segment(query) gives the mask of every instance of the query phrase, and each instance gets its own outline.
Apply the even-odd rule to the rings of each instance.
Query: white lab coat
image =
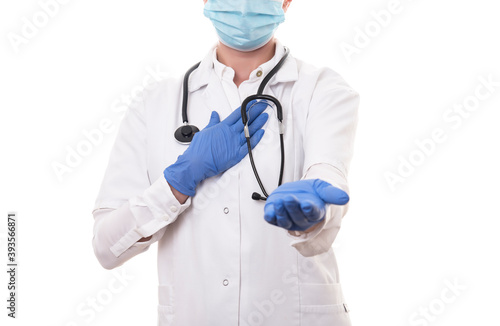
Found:
[[[173,133],[181,124],[182,78],[165,80],[145,95],[143,99],[131,108],[122,122],[93,212],[95,220],[93,244],[96,256],[104,268],[113,269],[158,241],[158,265],[159,285],[158,325],[277,326],[346,326],[351,324],[342,292],[335,257],[331,247],[347,207],[329,205],[326,218],[317,229],[308,234],[291,232],[269,224],[263,218],[264,201],[251,200],[251,193],[260,192],[247,155],[242,161],[221,175],[204,180],[197,188],[195,196],[182,205],[176,200],[163,176],[163,171],[187,148],[174,140]],[[285,165],[283,182],[319,178],[347,191],[346,174],[352,154],[359,97],[338,74],[329,69],[318,69],[290,56],[283,67],[269,83],[264,92],[278,98],[283,106],[285,133]],[[283,47],[277,42],[275,57],[252,72],[251,77],[237,88],[232,81],[234,71],[216,61],[213,48],[190,78],[188,113],[190,122],[202,129],[208,123],[211,111],[216,110],[223,119],[239,106],[245,97],[255,93],[262,79],[283,55]],[[255,162],[266,189],[270,192],[277,187],[280,157],[278,126],[275,112],[268,107],[270,117],[265,127],[265,135],[254,151]],[[149,242],[137,242],[140,238],[153,235]]]

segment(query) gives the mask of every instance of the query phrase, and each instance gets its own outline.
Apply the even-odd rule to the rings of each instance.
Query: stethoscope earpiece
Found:
[[[195,134],[195,133],[199,132],[199,130],[196,126],[192,125],[184,125],[180,127],[175,131],[174,136],[177,141],[182,144],[189,144],[192,140]]]
[[[255,191],[252,195],[252,199],[255,200],[262,200],[266,201],[267,199],[267,198],[263,196],[256,192]]]

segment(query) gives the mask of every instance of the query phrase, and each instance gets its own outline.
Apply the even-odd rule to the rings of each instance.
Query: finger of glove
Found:
[[[300,203],[301,210],[308,221],[312,222],[316,222],[320,220],[324,217],[325,213],[324,205],[315,202],[311,200],[305,200]]]
[[[262,129],[258,129],[250,139],[250,143],[252,150],[259,143],[263,136],[265,131]],[[245,142],[240,146],[239,153],[239,160],[243,159],[248,153],[248,146],[245,138]]]
[[[337,205],[344,205],[348,203],[349,197],[347,193],[340,189],[333,186],[328,183],[324,182],[319,184],[319,186],[315,189],[320,198],[325,202]]]
[[[276,214],[277,224],[280,228],[281,227],[285,229],[289,229],[293,227],[293,223],[284,205],[283,199],[279,199],[275,201],[274,206]]]
[[[226,125],[232,126],[238,122],[239,120],[241,123],[241,106],[240,106],[230,114],[227,118],[223,120],[223,123],[228,124]],[[257,101],[255,100],[251,101],[247,104],[247,111],[248,113],[248,109]]]
[[[300,206],[300,203],[297,197],[293,195],[288,195],[283,199],[285,207],[293,223],[297,226],[299,230],[306,230],[311,224],[304,214]]]
[[[267,121],[268,117],[268,113],[263,113],[250,125],[249,126],[249,134],[251,138],[259,129],[260,129],[264,126]],[[242,144],[246,141],[245,134],[246,133],[242,132],[240,134],[240,143]]]
[[[269,203],[265,205],[264,210],[264,219],[269,223],[273,225],[277,225],[276,213],[275,212],[274,205],[271,203]]]
[[[218,113],[216,111],[212,111],[209,123],[207,123],[209,124],[205,127],[208,128],[217,124],[220,122],[220,118]]]

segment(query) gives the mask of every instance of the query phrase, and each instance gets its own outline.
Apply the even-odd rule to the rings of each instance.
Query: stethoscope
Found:
[[[249,157],[254,174],[262,192],[263,196],[256,192],[252,193],[252,199],[257,200],[267,200],[268,195],[260,178],[254,162],[250,140],[250,136],[248,128],[248,120],[246,107],[251,100],[267,100],[275,104],[279,123],[279,127],[281,154],[281,161],[278,187],[282,184],[284,165],[284,140],[283,135],[284,131],[282,106],[278,99],[272,96],[263,94],[264,89],[271,78],[280,70],[289,54],[288,48],[284,47],[285,52],[283,56],[273,69],[267,74],[261,83],[256,94],[246,98],[241,105],[241,115],[244,126],[244,132],[248,149]],[[183,92],[182,113],[183,125],[176,130],[174,134],[175,139],[180,143],[185,144],[189,144],[193,138],[195,133],[200,131],[197,127],[188,123],[187,109],[188,97],[188,85],[189,77],[193,71],[199,67],[200,61],[185,73],[183,84]]]

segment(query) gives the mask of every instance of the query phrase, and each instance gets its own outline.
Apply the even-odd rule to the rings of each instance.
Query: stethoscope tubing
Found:
[[[285,155],[284,148],[284,138],[283,134],[284,130],[283,125],[283,117],[282,106],[278,99],[270,95],[262,94],[267,84],[274,75],[280,70],[288,56],[289,52],[288,48],[285,47],[285,52],[283,56],[273,69],[266,75],[259,86],[257,94],[245,98],[241,106],[241,116],[244,128],[249,157],[254,174],[264,196],[257,193],[253,193],[252,198],[256,200],[267,200],[268,195],[257,171],[253,157],[248,126],[248,117],[246,111],[246,109],[250,101],[257,100],[266,100],[274,103],[276,107],[277,117],[279,121],[280,147],[281,157],[280,169],[278,187],[282,184],[284,171],[284,159]],[[190,74],[200,66],[200,61],[187,71],[184,77],[183,84],[182,118],[184,126],[190,127],[197,131],[197,128],[189,125],[187,112],[188,92],[188,83]],[[181,143],[185,144],[190,142],[190,139]]]
[[[194,65],[185,73],[183,81],[183,92],[182,111],[182,115],[183,123],[187,125],[188,123],[187,107],[188,99],[188,87],[189,77],[193,71],[197,69],[199,66],[201,62],[199,62]]]
[[[256,94],[248,97],[244,100],[241,106],[241,111],[242,121],[244,125],[245,136],[248,150],[249,157],[254,174],[264,196],[265,197],[260,196],[257,194],[252,195],[252,198],[257,199],[266,200],[269,195],[268,194],[261,180],[257,170],[255,164],[253,157],[250,139],[250,135],[248,129],[248,118],[246,109],[249,103],[254,100],[266,100],[275,104],[277,113],[277,117],[279,121],[280,147],[281,158],[278,188],[282,183],[284,168],[284,158],[285,154],[284,152],[283,121],[283,117],[282,108],[281,104],[278,99],[270,95],[262,94]]]

